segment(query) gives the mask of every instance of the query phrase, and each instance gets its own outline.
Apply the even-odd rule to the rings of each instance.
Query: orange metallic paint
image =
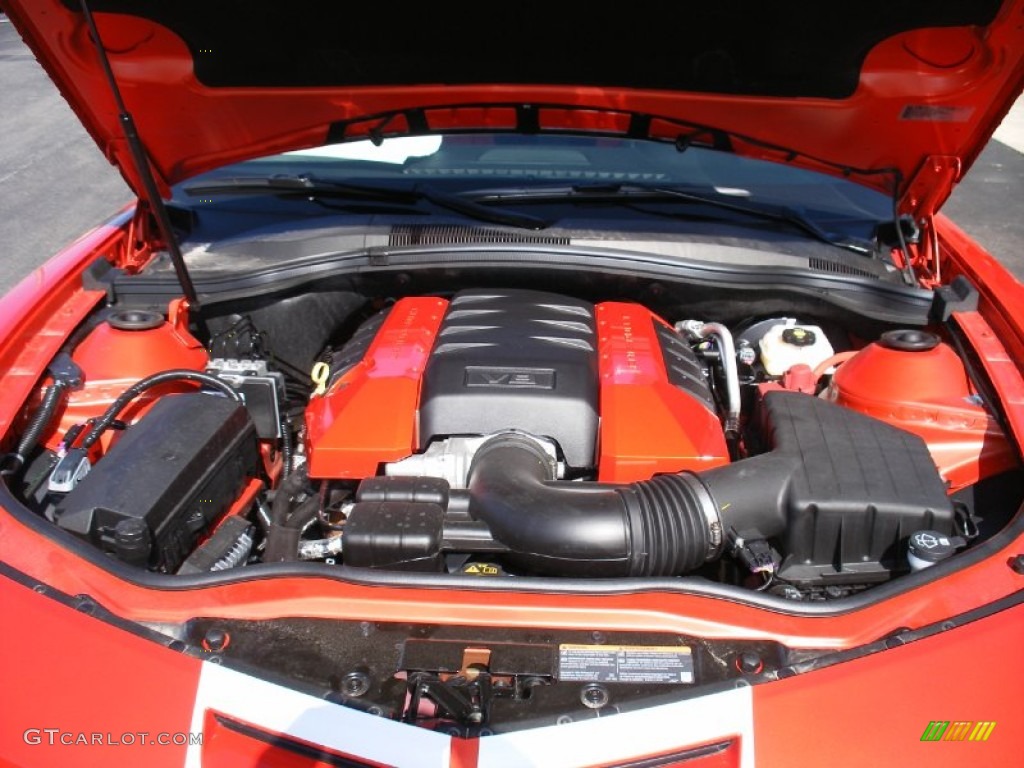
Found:
[[[0,636],[0,677],[4,682],[4,694],[0,701],[0,730],[4,735],[0,765],[64,768],[74,765],[112,766],[139,765],[155,768],[180,768],[185,762],[186,745],[117,744],[126,740],[122,734],[148,733],[147,739],[156,740],[160,732],[170,734],[188,731],[200,674],[200,661],[110,625],[3,576],[0,580],[0,601],[7,615],[22,617],[17,625],[7,624]],[[101,743],[77,746],[61,744],[59,734],[55,745],[26,743],[25,730],[53,728],[69,735],[101,733]]]
[[[194,78],[192,56],[183,41],[166,28],[140,19],[108,13],[95,14],[126,103],[149,152],[159,181],[163,187],[220,165],[257,156],[322,144],[331,123],[412,108],[489,104],[568,105],[593,110],[593,121],[576,112],[570,124],[558,125],[553,111],[546,127],[608,129],[610,124],[601,111],[628,112],[673,118],[750,135],[756,125],[754,140],[736,142],[739,154],[785,160],[784,156],[764,144],[793,147],[803,153],[789,162],[842,176],[846,168],[898,170],[904,192],[909,181],[932,156],[954,156],[960,160],[959,174],[965,172],[1018,93],[1024,73],[1024,25],[1020,24],[1021,1],[1008,2],[989,29],[944,29],[933,41],[932,30],[915,30],[886,39],[866,53],[856,91],[847,99],[759,97],[607,87],[512,85],[419,85],[325,88],[206,88]],[[115,162],[135,190],[140,188],[116,112],[79,15],[60,4],[8,0],[6,8],[13,21],[104,153]],[[904,108],[921,104],[964,109],[969,121],[903,118]],[[891,177],[880,174],[855,179],[890,193]],[[403,131],[400,120],[382,127],[384,137]],[[951,189],[936,189],[932,199],[940,203]],[[956,52],[952,66],[937,50]],[[167,120],[167,115],[189,116],[184,120]]]
[[[316,478],[363,478],[377,474],[379,464],[409,456],[417,447],[416,423],[422,374],[448,302],[437,298],[405,298],[395,304],[375,337],[363,359],[336,381],[324,395],[313,397],[306,411],[309,476]]]
[[[1024,361],[1024,298],[1024,284],[1013,278],[1001,264],[947,217],[940,215],[935,217],[935,226],[941,257],[944,283],[950,283],[957,276],[966,277],[980,293],[978,312],[1000,344],[1001,352],[996,351],[1003,359],[1007,356],[1016,361]],[[1019,442],[1024,439],[1024,428],[1016,431]]]
[[[70,392],[58,422],[45,438],[46,447],[55,450],[70,427],[100,416],[125,389],[144,377],[173,368],[204,370],[208,359],[205,347],[189,333],[187,303],[181,298],[171,302],[168,312],[169,319],[154,329],[130,331],[117,329],[104,322],[91,331],[75,348],[72,358],[83,372],[84,387]],[[175,382],[157,387],[144,393],[122,412],[121,419],[130,422],[139,419],[156,400],[166,394],[194,389],[194,385],[187,382]],[[108,445],[112,432],[104,435],[104,446]]]
[[[990,379],[999,398],[999,402],[1007,418],[1007,423],[1019,446],[1024,440],[1024,377],[1021,372],[1021,358],[1014,357],[1007,348],[1011,339],[1005,344],[995,330],[980,312],[956,312],[953,318],[977,353],[983,368]]]
[[[963,364],[954,350],[944,342],[931,350],[914,352],[894,350],[873,342],[838,367],[828,390],[829,397],[839,404],[874,417],[918,435],[925,440],[936,465],[953,492],[985,478],[1013,468],[1018,464],[1017,454],[996,421],[976,399]]]
[[[127,582],[27,528],[10,516],[0,516],[0,559],[36,579],[70,594],[87,594],[116,615],[137,621],[182,622],[199,615],[258,620],[290,616],[496,627],[539,627],[680,633],[711,638],[760,638],[804,648],[846,648],[870,642],[898,627],[921,627],[1024,589],[1024,578],[1007,567],[1007,559],[1022,552],[1024,536],[985,560],[948,575],[939,585],[925,586],[862,609],[825,617],[792,615],[712,597],[649,590],[607,595],[532,593],[489,590],[485,580],[470,588],[380,587],[315,576],[265,578],[197,589],[154,589]]]
[[[87,594],[117,615],[133,620],[180,622],[201,614],[253,619],[300,616],[492,626],[588,628],[678,632],[709,637],[770,638],[799,648],[847,648],[877,639],[898,627],[920,627],[1024,589],[1024,578],[1007,567],[1007,559],[1024,551],[1024,538],[1013,541],[987,559],[929,585],[857,611],[819,617],[789,615],[708,597],[651,591],[614,595],[532,594],[460,589],[381,588],[316,577],[265,579],[200,589],[156,590],[128,583],[5,515],[0,516],[0,561],[69,594]],[[1001,750],[1008,740],[1016,750],[1022,738],[1002,725],[1012,721],[1013,713],[1005,715],[1006,697],[1017,695],[1005,682],[1006,668],[993,660],[1015,658],[1024,618],[1019,608],[923,642],[756,689],[757,756],[766,763],[875,765],[896,754],[904,764],[963,764],[966,749]],[[43,368],[76,325],[103,298],[101,292],[83,290],[79,276],[85,266],[123,241],[126,216],[89,234],[28,278],[7,297],[0,321],[0,429],[6,431],[39,380]],[[130,666],[133,659],[159,674],[163,686],[150,702],[131,678],[123,692],[103,668],[75,664],[76,687],[102,699],[105,723],[118,702],[127,702],[134,714],[146,712],[145,725],[156,722],[178,702],[177,684],[193,687],[198,662],[147,645],[140,651],[121,651],[122,643],[133,646],[135,639],[29,592],[12,598],[5,587],[2,601],[9,615],[33,616],[33,632],[1,632],[5,660],[29,653],[62,660],[69,632],[76,637],[74,660],[93,647],[118,650],[119,664]],[[1024,383],[1018,366],[1024,337],[1023,288],[957,229],[939,216],[939,234],[946,274],[971,276],[983,294],[979,313],[959,313],[953,318],[974,346],[1002,401],[1015,436],[1024,435]],[[951,708],[948,718],[996,720],[1000,725],[987,743],[921,744],[918,737],[929,719],[948,717],[937,705]],[[64,697],[56,686],[48,697],[23,697],[19,717],[32,715],[31,701],[38,701],[42,714],[73,726],[83,714],[79,698]],[[877,712],[880,698],[902,704],[885,708],[886,718],[871,718],[872,739],[847,740],[868,713]],[[934,646],[930,664],[901,666],[912,651]],[[8,674],[6,664],[3,678],[16,690],[31,684],[24,676]],[[872,762],[862,757],[878,744],[887,751]],[[998,765],[1003,753],[989,751],[980,761]],[[821,717],[822,693],[828,690],[828,717]],[[34,752],[21,762],[42,763]],[[0,705],[0,716],[10,718],[13,711]],[[968,660],[971,674],[956,674]],[[905,706],[911,698],[928,710]],[[929,687],[934,678],[942,680],[942,688]],[[46,646],[48,636],[61,647]],[[147,754],[148,765],[161,756]],[[135,724],[130,715],[118,723]]]
[[[1001,113],[1009,85],[978,74],[963,38],[935,48],[915,37],[888,41],[868,55],[857,94],[847,104],[593,89],[490,87],[277,91],[267,88],[216,94],[194,84],[182,44],[157,29],[145,47],[112,54],[116,72],[134,84],[125,91],[164,181],[179,179],[231,160],[319,143],[330,120],[412,104],[531,99],[669,114],[715,125],[761,125],[760,139],[785,144],[796,134],[818,137],[818,156],[859,166],[898,165],[910,179],[925,156],[955,156],[965,170]],[[800,648],[847,648],[875,640],[899,627],[920,627],[1021,591],[1024,578],[1007,567],[1007,559],[1024,551],[1024,537],[942,580],[869,607],[830,616],[794,616],[709,597],[652,591],[605,595],[521,593],[460,589],[382,588],[317,577],[263,579],[188,590],[156,590],[127,582],[0,513],[0,561],[68,594],[86,594],[122,618],[177,623],[201,614],[255,619],[294,616],[475,625],[677,632],[708,637],[768,638]],[[1018,764],[1024,733],[1015,668],[1024,636],[1024,608],[1019,606],[915,643],[755,688],[755,740],[758,765],[856,767],[887,764],[941,766]],[[67,754],[26,745],[16,737],[26,728],[57,723],[64,730],[96,730],[98,717],[124,731],[152,729],[154,723],[170,722],[169,731],[189,722],[201,662],[125,633],[5,579],[0,582],[0,601],[7,617],[32,617],[0,635],[0,676],[9,695],[0,704],[0,730],[8,734],[3,759],[13,764],[68,765]],[[79,274],[95,257],[117,259],[126,239],[127,215],[93,231],[31,275],[6,297],[0,319],[0,438],[7,437],[27,399],[38,389],[45,367],[71,331],[103,300],[103,292],[83,289]],[[1004,408],[1013,439],[1024,440],[1024,311],[1024,288],[941,215],[936,222],[943,281],[963,273],[983,294],[978,312],[955,314],[954,321],[975,348]],[[108,156],[121,163],[127,156],[105,88],[87,60],[88,49],[65,9],[9,3],[38,53],[45,38],[71,39],[72,49],[46,59],[45,66]],[[930,80],[936,102],[952,96],[985,114],[976,127],[890,121],[906,100],[905,83],[911,58],[919,76]],[[929,719],[995,720],[997,726],[988,742],[922,743],[919,737]],[[1003,10],[1010,19],[988,39],[969,41],[988,57],[1024,49],[1020,3]],[[145,765],[182,765],[184,748],[168,747],[145,751]],[[197,132],[159,118],[166,114],[220,115]],[[133,753],[98,748],[88,754],[92,764],[122,764]],[[881,148],[889,142],[922,154],[894,158]],[[117,33],[117,19],[100,17],[103,34]],[[149,81],[138,78],[171,71],[176,78]],[[952,50],[966,58],[928,63]],[[471,765],[476,745],[461,745]],[[139,669],[157,685],[139,684]],[[388,399],[385,413],[404,411]],[[219,125],[232,132],[227,149]],[[371,413],[359,416],[377,430]],[[771,155],[749,144],[751,155]]]
[[[199,589],[157,590],[130,583],[87,561],[7,515],[0,515],[0,560],[38,580],[70,594],[89,594],[117,615],[133,620],[177,622],[202,614],[257,619],[285,616],[300,616],[492,626],[590,628],[672,632],[722,638],[770,638],[795,647],[846,648],[874,640],[898,627],[919,627],[1006,596],[1024,587],[1024,578],[1006,566],[1007,559],[1024,551],[1024,537],[1011,542],[984,561],[961,569],[934,586],[926,586],[863,609],[825,617],[790,615],[709,597],[652,591],[613,595],[565,595],[458,589],[381,588],[316,577],[265,579]],[[19,313],[0,315],[0,358],[20,361],[12,368],[0,369],[0,422],[8,426],[28,395],[9,384],[28,378],[33,387],[41,371],[77,321],[56,310],[49,298],[57,295],[65,304],[87,303],[89,309],[103,297],[83,290],[77,275],[118,236],[124,218],[85,237],[19,286],[7,300]],[[986,369],[1004,401],[1008,418],[1014,430],[1024,428],[1024,380],[1005,348],[1020,343],[1020,336],[996,337],[981,318],[957,318],[971,329],[970,339],[984,342],[981,352],[996,357]],[[984,287],[991,301],[1019,288],[998,271],[1000,279]],[[24,334],[43,330],[49,355],[25,346]],[[971,251],[946,247],[946,257],[953,266]],[[999,268],[981,264],[994,274]],[[55,327],[47,324],[55,318],[61,322]]]
[[[87,290],[82,287],[81,272],[96,258],[106,258],[113,261],[123,246],[130,212],[124,212],[112,221],[89,232],[27,276],[4,297],[0,322],[0,441],[5,440],[11,427],[30,395],[38,386],[45,369],[73,330],[106,296],[102,290]]]
[[[610,482],[625,482],[647,479],[658,473],[705,469],[728,463],[728,452],[719,419],[708,407],[668,381],[664,356],[656,332],[656,324],[668,325],[639,304],[607,302],[597,305],[601,421],[599,455],[599,480]]]
[[[922,640],[813,672],[754,687],[755,746],[758,765],[792,768],[864,768],[868,766],[926,766],[930,768],[961,768],[965,766],[1012,766],[1021,764],[1021,745],[1024,741],[1024,714],[1018,686],[1008,681],[1019,679],[1019,652],[1024,642],[1024,606],[1019,605]],[[987,742],[923,742],[919,740],[931,720],[996,721],[996,727]]]

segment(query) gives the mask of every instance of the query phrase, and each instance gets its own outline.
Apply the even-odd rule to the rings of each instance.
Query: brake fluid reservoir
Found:
[[[813,369],[833,355],[834,351],[825,334],[819,326],[799,325],[793,320],[772,326],[759,341],[762,365],[770,376],[780,376],[796,364],[804,364]]]

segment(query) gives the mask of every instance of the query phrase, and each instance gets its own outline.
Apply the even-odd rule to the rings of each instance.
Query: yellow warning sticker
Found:
[[[491,564],[481,563],[475,563],[465,566],[462,572],[465,574],[474,575],[487,575],[485,576],[499,575],[500,572],[497,566]]]

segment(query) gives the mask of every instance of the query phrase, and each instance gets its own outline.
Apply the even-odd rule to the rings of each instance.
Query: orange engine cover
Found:
[[[728,452],[722,427],[711,403],[702,396],[708,392],[697,363],[689,348],[664,321],[639,304],[608,302],[596,306],[599,339],[600,401],[601,418],[598,480],[610,482],[625,482],[646,479],[658,473],[706,469],[728,463]]]
[[[597,345],[585,345],[592,357],[600,422],[596,467],[599,481],[623,482],[646,479],[657,473],[705,469],[729,462],[723,432],[698,361],[687,344],[667,324],[639,304],[607,302],[595,306],[574,300],[574,305],[591,317],[572,316],[575,332],[597,336]],[[405,458],[423,447],[424,439],[448,437],[445,433],[421,435],[418,415],[424,395],[424,371],[430,367],[435,343],[445,332],[449,301],[433,297],[400,299],[388,313],[369,320],[333,358],[330,383],[323,395],[314,396],[306,412],[308,471],[313,478],[360,479],[378,474],[382,464]],[[507,307],[510,291],[503,309],[492,309],[485,315],[487,328],[502,330],[493,344],[507,344],[511,359],[531,348],[521,340],[535,331],[538,321],[528,312],[521,315]],[[495,430],[482,417],[478,430],[468,420],[457,434],[482,434]],[[505,429],[527,429],[516,422],[514,408]],[[459,335],[470,361],[474,344]],[[523,302],[538,301],[540,294],[523,293]],[[545,391],[557,385],[558,376],[552,372]]]
[[[330,384],[326,394],[313,398],[306,412],[308,471],[310,477],[358,479],[375,475],[380,463],[394,461],[412,454],[417,446],[416,421],[422,376],[448,302],[434,297],[398,300],[378,328],[369,327],[375,334],[358,361],[352,360]],[[349,345],[358,347],[361,341],[358,334]]]

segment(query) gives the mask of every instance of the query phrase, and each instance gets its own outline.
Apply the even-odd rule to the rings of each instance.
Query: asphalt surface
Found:
[[[8,21],[0,13],[0,295],[7,291],[30,271],[95,224],[102,222],[133,197],[116,169],[107,162]],[[1020,101],[998,136],[1018,149],[993,139],[943,210],[1011,270],[1024,281],[1024,123],[1024,101]]]

